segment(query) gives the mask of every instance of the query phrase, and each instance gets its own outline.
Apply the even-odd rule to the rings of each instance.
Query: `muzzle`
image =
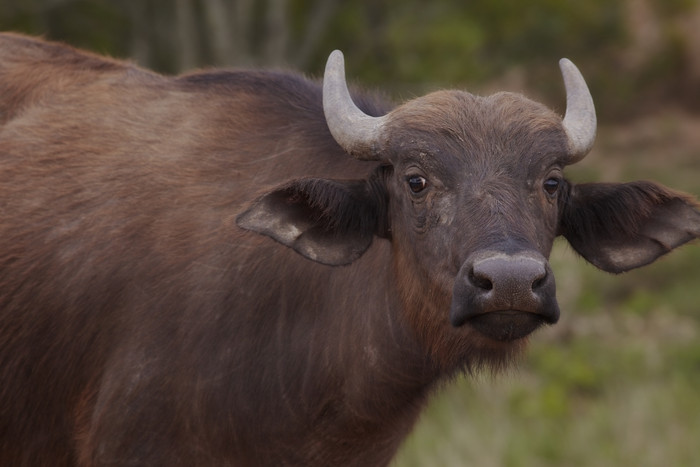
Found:
[[[556,298],[554,277],[548,262],[540,253],[533,250],[526,250],[511,254],[496,251],[486,250],[471,255],[460,269],[455,282],[451,307],[449,316],[451,324],[456,327],[469,325],[486,336],[499,341],[509,341],[525,337],[536,329],[545,324],[553,324],[558,321],[560,313]]]

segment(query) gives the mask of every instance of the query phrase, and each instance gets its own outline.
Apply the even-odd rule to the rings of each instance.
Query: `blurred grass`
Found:
[[[700,462],[700,267],[700,242],[687,245],[649,266],[617,276],[602,272],[577,257],[563,240],[557,241],[550,261],[555,272],[562,319],[557,325],[534,335],[526,358],[506,375],[462,378],[439,391],[392,465],[399,467],[435,465],[445,466],[516,467],[543,466],[697,466]],[[652,179],[695,195],[700,194],[700,119],[670,110],[623,125],[601,128],[595,151],[577,167],[571,167],[566,175],[576,181]]]

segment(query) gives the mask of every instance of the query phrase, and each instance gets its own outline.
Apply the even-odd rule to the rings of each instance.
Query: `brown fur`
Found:
[[[169,78],[65,46],[5,33],[0,38],[0,379],[0,466],[168,465],[387,465],[409,431],[433,386],[465,368],[502,367],[521,352],[526,340],[494,341],[467,326],[452,328],[447,319],[454,280],[470,252],[496,245],[525,245],[548,256],[556,232],[574,232],[588,218],[566,212],[565,203],[585,205],[587,197],[564,182],[559,199],[544,196],[539,184],[551,167],[561,168],[566,146],[559,118],[538,104],[509,93],[479,99],[464,93],[444,92],[418,99],[392,112],[382,162],[375,164],[353,160],[333,141],[322,114],[320,85],[295,74],[253,71],[214,71]],[[236,226],[242,212],[261,198],[263,208],[282,205],[284,218],[308,227],[312,243],[348,238],[353,256],[350,266],[330,267],[301,257],[290,248]],[[431,190],[422,198],[406,196],[405,171],[416,165],[431,172]],[[355,102],[370,115],[384,115],[389,105],[359,93]],[[593,233],[579,243],[593,243]],[[624,209],[634,209],[637,196]],[[571,222],[560,228],[560,217]]]
[[[272,183],[303,176],[362,176],[372,169],[347,157],[328,134],[320,105],[320,87],[293,74],[229,72],[168,78],[58,45],[6,33],[0,38],[1,154],[0,325],[0,406],[0,465],[140,464],[145,465],[326,465],[387,463],[415,418],[433,375],[381,290],[357,295],[359,277],[373,274],[380,282],[390,249],[381,246],[353,267],[332,269],[307,261],[290,251],[235,226],[234,219],[241,207]],[[367,104],[367,112],[382,113]],[[320,302],[335,304],[321,310]]]

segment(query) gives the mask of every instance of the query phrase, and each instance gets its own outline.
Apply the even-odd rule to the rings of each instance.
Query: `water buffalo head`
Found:
[[[354,104],[346,85],[342,53],[335,51],[328,59],[323,88],[323,102],[327,125],[336,142],[354,158],[375,162],[377,169],[368,180],[345,181],[318,179],[297,180],[265,195],[237,219],[240,226],[266,234],[314,261],[333,265],[350,264],[367,250],[376,235],[392,241],[393,266],[407,319],[426,347],[443,362],[458,360],[473,348],[514,348],[541,325],[555,323],[559,317],[554,278],[547,259],[556,236],[563,235],[581,256],[603,270],[619,272],[644,265],[700,234],[700,214],[691,198],[650,182],[619,184],[574,184],[564,179],[563,168],[582,159],[591,150],[597,129],[593,101],[579,70],[565,58],[560,63],[567,92],[567,110],[564,118],[519,94],[501,93],[482,98],[462,91],[439,91],[407,102],[382,117],[368,116]]]

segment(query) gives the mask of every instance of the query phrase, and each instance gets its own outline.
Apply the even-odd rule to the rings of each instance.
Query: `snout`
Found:
[[[537,251],[523,251],[513,254],[508,254],[492,251],[483,251],[471,256],[462,266],[455,281],[452,303],[449,317],[452,325],[456,327],[469,325],[488,337],[501,341],[515,340],[526,336],[542,325],[557,323],[559,316],[559,309],[556,299],[554,277],[547,260]]]

